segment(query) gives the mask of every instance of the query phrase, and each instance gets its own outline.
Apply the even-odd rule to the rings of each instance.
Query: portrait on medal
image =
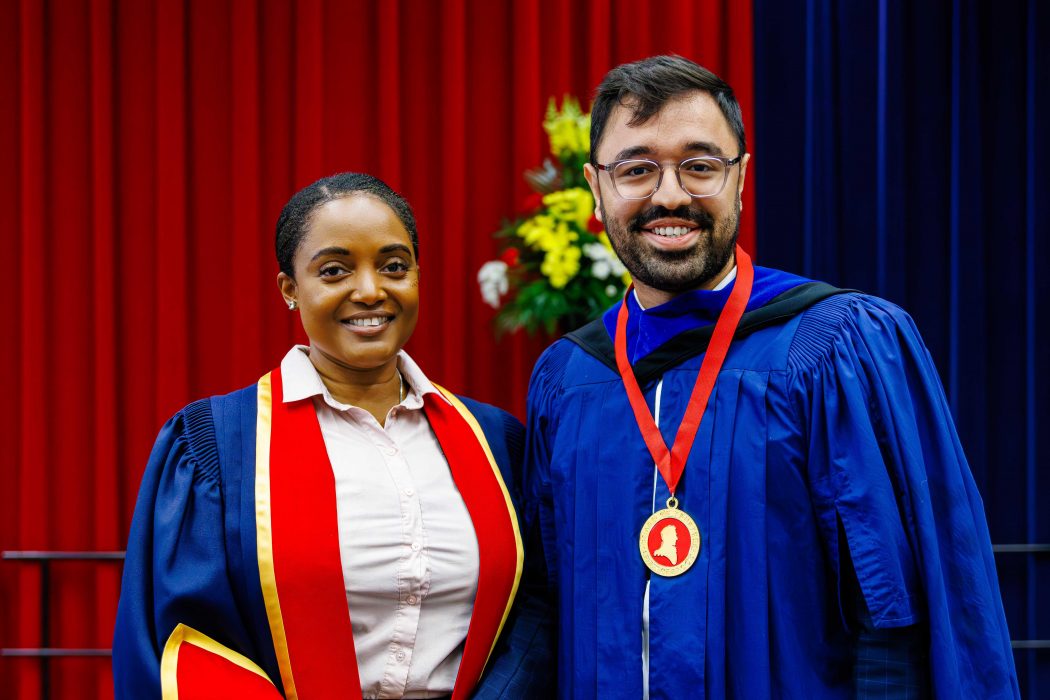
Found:
[[[695,562],[701,551],[701,534],[695,522],[686,514],[676,508],[667,508],[654,513],[643,526],[639,538],[639,550],[644,563],[653,573],[666,577],[678,576],[688,570]]]
[[[677,547],[679,539],[676,527],[674,523],[669,523],[665,524],[661,523],[659,528],[660,538],[660,545],[654,550],[652,550],[652,541],[655,531],[650,533],[650,540],[649,544],[653,558],[658,556],[668,559],[671,565],[678,564],[678,554]]]

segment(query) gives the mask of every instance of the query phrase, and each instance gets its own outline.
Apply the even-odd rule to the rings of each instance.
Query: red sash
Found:
[[[257,545],[263,595],[286,696],[291,700],[336,697],[360,697],[360,683],[339,552],[334,478],[313,403],[309,400],[284,403],[279,369],[259,380],[258,393],[256,488]],[[453,698],[465,698],[476,685],[510,609],[520,579],[523,551],[515,512],[480,425],[462,404],[447,392],[441,396],[427,394],[424,409],[447,460],[474,525],[480,552],[478,589]]]
[[[425,412],[446,457],[454,479],[467,507],[473,524],[479,547],[479,575],[478,586],[462,659],[452,695],[454,700],[467,697],[477,684],[509,613],[516,594],[522,570],[524,551],[513,504],[480,425],[471,413],[453,394],[440,387],[441,395],[429,394],[425,395]]]
[[[195,629],[179,623],[168,639],[162,656],[161,669],[162,696],[164,700],[218,700],[228,698],[243,698],[259,700],[281,700],[281,695],[262,669],[249,659],[231,650]]]

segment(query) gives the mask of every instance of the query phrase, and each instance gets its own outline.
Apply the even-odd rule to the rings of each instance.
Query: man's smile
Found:
[[[691,227],[679,226],[669,227],[654,227],[648,231],[664,237],[675,238],[682,236],[692,230]]]
[[[641,226],[640,231],[651,244],[658,248],[666,250],[680,250],[688,248],[694,245],[699,234],[705,230],[702,223],[680,218],[661,217],[653,220]]]

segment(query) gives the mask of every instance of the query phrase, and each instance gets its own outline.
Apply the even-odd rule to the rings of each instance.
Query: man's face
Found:
[[[738,166],[731,167],[724,189],[718,196],[694,199],[681,188],[672,167],[685,158],[712,155],[731,159],[739,155],[737,140],[713,97],[706,92],[696,91],[674,98],[645,124],[628,126],[632,110],[617,105],[610,115],[595,158],[602,164],[632,158],[653,160],[665,167],[660,188],[647,200],[625,200],[618,195],[607,172],[599,172],[588,163],[584,172],[596,201],[596,216],[604,225],[615,250],[633,278],[640,297],[647,306],[663,302],[686,290],[714,287],[733,264],[733,251],[739,227],[740,200],[749,156],[745,154]]]

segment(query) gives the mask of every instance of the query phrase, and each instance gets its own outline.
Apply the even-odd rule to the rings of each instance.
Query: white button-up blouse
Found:
[[[306,346],[295,346],[281,363],[285,402],[312,397],[335,478],[341,562],[364,698],[428,698],[450,694],[459,668],[477,586],[479,554],[472,523],[440,446],[423,412],[423,395],[437,392],[439,400],[445,401],[410,357],[402,350],[397,361],[408,391],[405,400],[390,410],[382,427],[365,409],[340,403],[331,396],[308,357]]]

